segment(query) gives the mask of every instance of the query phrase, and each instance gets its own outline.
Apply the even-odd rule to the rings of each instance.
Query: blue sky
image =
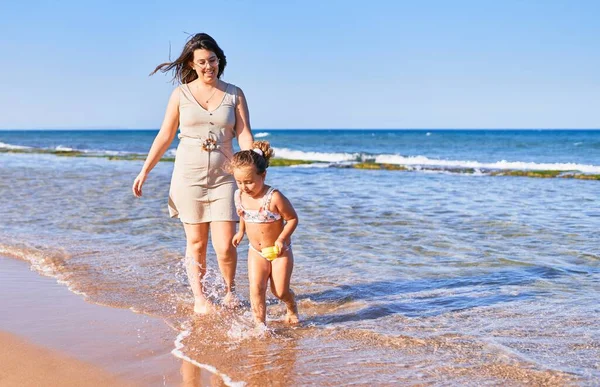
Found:
[[[188,33],[207,32],[217,40],[227,55],[228,63],[223,80],[240,86],[248,97],[254,129],[295,128],[600,128],[600,22],[600,2],[596,1],[317,1],[251,1],[230,0],[225,2],[59,1],[0,1],[0,128],[159,128],[172,85],[169,76],[159,74],[147,77],[157,64],[169,60],[169,44],[174,58],[184,45]]]

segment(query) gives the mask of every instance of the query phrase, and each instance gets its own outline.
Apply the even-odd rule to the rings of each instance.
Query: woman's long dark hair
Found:
[[[158,65],[150,75],[152,75],[159,71],[165,73],[170,71],[174,71],[173,83],[178,82],[182,84],[189,83],[198,78],[197,73],[190,67],[189,63],[193,61],[193,52],[197,49],[204,49],[215,53],[219,60],[219,68],[217,78],[220,78],[223,73],[227,63],[225,54],[214,39],[209,35],[205,33],[199,33],[190,37],[186,43],[179,57],[174,62],[166,62]]]

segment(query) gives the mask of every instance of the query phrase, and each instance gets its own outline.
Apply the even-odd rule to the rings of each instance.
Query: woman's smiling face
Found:
[[[193,60],[191,64],[192,68],[197,72],[199,78],[207,82],[212,82],[218,78],[219,68],[219,60],[217,56],[214,52],[204,49],[196,49],[193,53]]]

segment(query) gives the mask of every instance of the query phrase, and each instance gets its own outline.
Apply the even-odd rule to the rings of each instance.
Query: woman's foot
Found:
[[[195,314],[204,315],[204,314],[208,314],[214,311],[215,309],[214,305],[209,301],[204,298],[197,298],[194,303],[194,307],[193,309]]]

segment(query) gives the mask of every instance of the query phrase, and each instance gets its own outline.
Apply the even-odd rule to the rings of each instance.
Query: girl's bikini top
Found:
[[[242,217],[246,223],[272,223],[281,219],[281,215],[278,213],[269,211],[269,206],[273,192],[276,190],[272,187],[270,187],[263,197],[261,205],[258,210],[250,210],[244,208],[241,202],[241,192],[239,189],[235,191],[234,200],[238,215]]]

